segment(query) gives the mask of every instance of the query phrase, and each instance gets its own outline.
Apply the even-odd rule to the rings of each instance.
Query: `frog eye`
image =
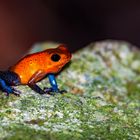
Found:
[[[61,56],[57,54],[53,54],[51,57],[51,60],[55,62],[59,61],[61,57],[59,57]]]

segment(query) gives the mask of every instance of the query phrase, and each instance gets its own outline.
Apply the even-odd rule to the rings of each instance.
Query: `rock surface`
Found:
[[[134,47],[128,43],[108,40],[100,42],[92,43],[83,49],[80,50],[74,54],[71,63],[58,75],[57,79],[60,89],[65,89],[69,92],[63,95],[47,96],[48,95],[41,96],[26,86],[20,86],[16,88],[22,91],[21,97],[16,97],[13,95],[6,97],[1,91],[0,98],[0,139],[5,140],[27,140],[31,139],[38,140],[44,140],[48,139],[55,140],[71,140],[102,139],[140,139],[140,52]],[[47,78],[39,83],[40,87],[49,86]],[[36,49],[31,50],[36,52]]]

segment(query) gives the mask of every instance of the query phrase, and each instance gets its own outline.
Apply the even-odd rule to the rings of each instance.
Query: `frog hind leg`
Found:
[[[0,71],[0,78],[4,80],[6,84],[12,86],[16,86],[21,84],[19,76],[14,72],[7,70],[9,71]]]
[[[8,97],[10,93],[12,93],[17,96],[19,96],[21,92],[15,89],[10,86],[7,85],[4,80],[0,78],[0,88],[4,93],[5,91]]]
[[[0,71],[0,89],[5,92],[6,92],[8,96],[11,92],[12,93],[15,95],[19,96],[19,95],[21,92],[17,90],[10,86],[13,86],[11,85],[15,86],[20,84],[20,80],[17,74],[13,72],[9,71]]]

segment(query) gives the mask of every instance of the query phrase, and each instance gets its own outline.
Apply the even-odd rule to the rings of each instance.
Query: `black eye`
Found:
[[[51,60],[55,62],[59,61],[60,60],[60,56],[58,54],[54,54],[51,56]]]

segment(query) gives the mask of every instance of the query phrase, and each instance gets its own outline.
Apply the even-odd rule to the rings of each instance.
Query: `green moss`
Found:
[[[53,96],[45,95],[41,96],[26,86],[20,86],[16,88],[22,91],[21,97],[15,97],[13,94],[7,97],[1,92],[0,99],[0,139],[5,140],[28,140],[32,139],[39,140],[47,139],[54,140],[70,140],[101,139],[140,139],[140,115],[139,111],[140,105],[140,74],[139,76],[140,68],[140,63],[139,51],[129,44],[125,42],[109,41],[105,41],[101,42],[93,43],[83,49],[73,54],[72,62],[58,75],[57,80],[60,88],[68,91],[68,93]],[[30,51],[34,52],[46,48],[46,45],[39,44],[39,45]],[[40,87],[49,86],[47,78],[39,83],[38,83]],[[55,47],[52,44],[47,46],[48,47]]]

